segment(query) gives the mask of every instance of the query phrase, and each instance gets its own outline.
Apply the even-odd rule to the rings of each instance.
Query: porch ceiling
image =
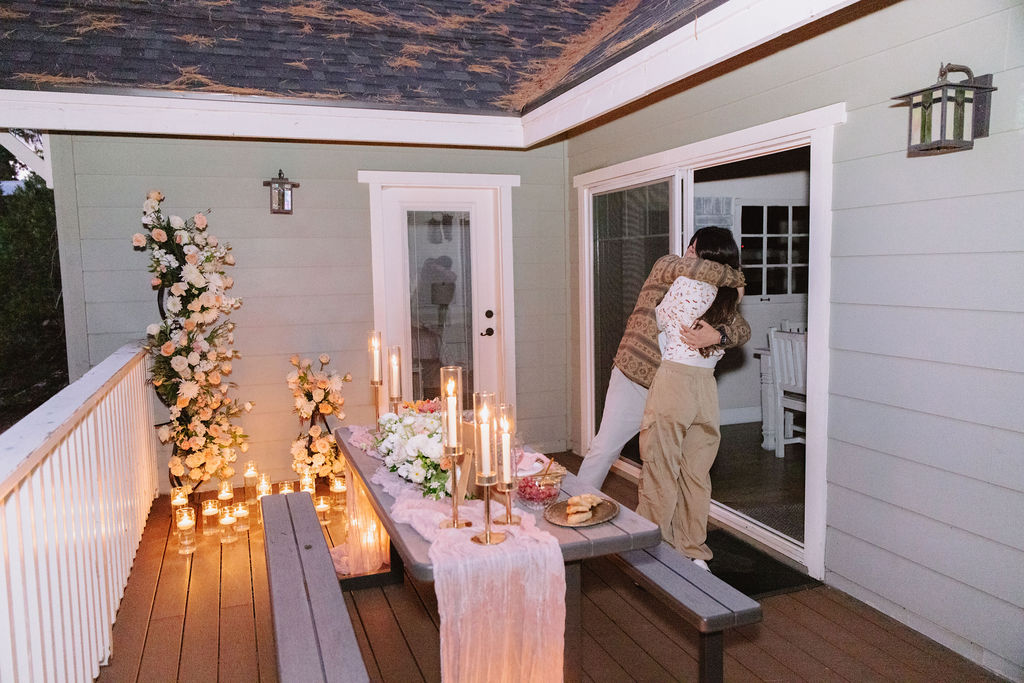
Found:
[[[102,0],[71,4],[63,0],[10,2],[0,15],[5,24],[0,79],[6,87],[23,89],[114,90],[190,92],[324,100],[340,105],[432,112],[516,115],[726,1],[720,0],[399,0],[371,4],[358,0],[297,0],[274,3],[239,0],[191,0],[155,3]]]
[[[854,0],[805,0],[782,3],[765,0],[395,0],[370,4],[355,0],[294,0],[278,3],[237,0],[178,0],[171,2],[100,0],[70,4],[63,0],[13,0],[0,9],[0,126],[57,130],[518,147],[534,145],[849,4]]]

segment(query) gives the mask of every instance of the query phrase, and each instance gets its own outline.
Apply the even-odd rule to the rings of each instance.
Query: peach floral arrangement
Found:
[[[313,360],[306,358],[300,360],[298,355],[291,356],[291,364],[296,368],[285,377],[294,399],[294,411],[299,415],[303,430],[292,444],[293,470],[300,474],[311,473],[316,477],[339,473],[345,468],[337,444],[325,417],[332,414],[340,421],[346,418],[343,408],[345,400],[341,393],[343,384],[352,381],[351,373],[343,375],[325,370],[331,359],[327,353],[319,355],[319,370],[313,370]],[[310,426],[305,428],[307,420]]]
[[[132,240],[135,250],[150,252],[151,285],[156,291],[161,322],[147,326],[147,348],[152,357],[151,380],[162,403],[168,408],[170,420],[157,428],[160,441],[173,444],[173,452],[168,464],[172,484],[186,487],[190,491],[213,477],[223,480],[232,478],[238,451],[247,451],[247,435],[232,420],[243,411],[251,410],[252,403],[241,404],[230,395],[234,384],[227,381],[238,353],[233,348],[233,323],[220,319],[241,306],[241,301],[226,294],[234,284],[223,268],[235,264],[229,247],[207,232],[207,216],[201,212],[188,219],[162,215],[163,193],[150,191],[143,205],[142,223],[146,231],[134,234]]]

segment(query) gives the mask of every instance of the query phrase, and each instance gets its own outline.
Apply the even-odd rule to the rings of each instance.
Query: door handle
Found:
[[[493,336],[494,334],[494,329],[490,327],[487,327],[485,331],[480,333],[480,336]]]

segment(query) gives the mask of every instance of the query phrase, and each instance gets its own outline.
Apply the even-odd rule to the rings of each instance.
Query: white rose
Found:
[[[171,215],[169,220],[171,227],[177,230],[181,229],[185,227],[185,221],[180,217],[175,215]]]
[[[193,351],[187,355],[187,363],[194,366],[199,364],[201,360],[201,357],[199,353],[195,351]]]
[[[159,209],[159,202],[151,199],[146,199],[143,204],[143,212],[147,214],[151,214]]]
[[[408,440],[405,445],[407,456],[410,460],[416,457],[421,451],[425,454],[430,445],[430,438],[422,434],[417,434]]]
[[[426,470],[418,463],[414,463],[409,467],[408,478],[415,483],[422,483],[426,476]]]
[[[160,330],[160,325],[156,324],[149,324],[146,329],[147,335],[156,337]]]
[[[161,442],[166,443],[170,438],[170,426],[164,425],[159,427],[157,431],[158,438]]]
[[[188,360],[184,357],[179,355],[173,357],[170,363],[172,367],[176,372],[180,373],[188,367]]]

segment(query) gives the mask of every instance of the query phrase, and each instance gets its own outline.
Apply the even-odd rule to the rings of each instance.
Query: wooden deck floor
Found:
[[[198,536],[199,547],[192,557],[177,555],[177,540],[171,532],[168,497],[160,497],[153,506],[114,629],[114,649],[109,665],[101,669],[99,681],[277,681],[262,535],[257,524],[236,543],[221,546],[215,537]],[[725,675],[728,681],[980,681],[1001,679],[874,610],[831,588],[821,587],[763,599],[764,621],[726,634]],[[588,680],[599,682],[696,680],[697,637],[667,609],[605,560],[585,561],[583,575],[584,669]],[[346,592],[345,596],[372,681],[439,681],[438,616],[432,586],[407,579],[404,584]]]

